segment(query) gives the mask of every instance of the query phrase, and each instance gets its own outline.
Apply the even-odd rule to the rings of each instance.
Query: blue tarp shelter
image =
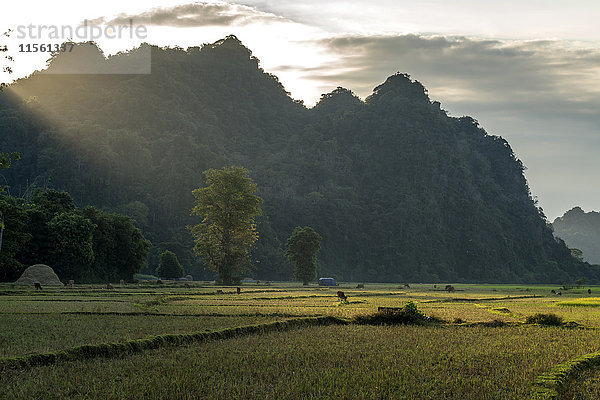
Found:
[[[336,286],[336,282],[335,282],[334,278],[319,278],[319,280],[318,282],[320,286]]]

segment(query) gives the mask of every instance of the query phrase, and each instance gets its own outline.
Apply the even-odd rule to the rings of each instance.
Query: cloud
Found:
[[[600,6],[598,2],[588,1],[575,7],[569,2],[536,0],[532,1],[511,0],[497,1],[466,0],[454,1],[441,0],[411,1],[381,0],[366,2],[362,0],[332,0],[328,1],[316,0],[291,1],[271,0],[237,0],[238,2],[280,15],[336,33],[370,34],[377,33],[384,34],[417,33],[421,34],[434,33],[440,35],[462,35],[474,37],[489,37],[542,39],[547,38],[574,39],[598,41],[597,22],[600,16]]]
[[[247,25],[253,23],[262,23],[285,22],[290,21],[271,13],[259,11],[252,7],[243,5],[220,2],[216,3],[206,3],[202,2],[168,7],[160,7],[138,14],[120,14],[116,17],[111,19],[104,17],[97,18],[88,22],[96,24],[118,25],[129,24],[131,19],[136,24],[177,27],[195,27],[216,26]]]
[[[598,118],[597,111],[600,107],[600,49],[576,48],[560,41],[520,41],[480,40],[458,37],[403,35],[399,36],[349,36],[323,39],[314,42],[314,46],[336,55],[338,60],[331,63],[299,70],[305,78],[329,84],[333,87],[344,85],[363,96],[370,94],[371,88],[396,71],[408,73],[423,83],[436,98],[460,110],[492,110],[514,113],[533,112],[539,115],[575,114],[584,115],[588,118]]]

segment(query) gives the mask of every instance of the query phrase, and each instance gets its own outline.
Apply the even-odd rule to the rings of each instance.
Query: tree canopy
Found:
[[[82,210],[78,209],[69,194],[52,189],[36,191],[29,201],[5,195],[0,195],[0,207],[5,215],[5,227],[3,247],[0,252],[0,281],[8,281],[16,279],[27,266],[40,263],[52,266],[60,279],[81,282],[116,282],[120,280],[132,280],[133,274],[140,271],[146,265],[150,243],[128,217],[99,210],[90,206]]]
[[[304,227],[296,227],[286,242],[286,255],[290,261],[295,266],[294,273],[295,279],[302,282],[305,285],[317,278],[317,255],[321,247],[321,236],[310,227],[306,226]]]
[[[204,172],[207,186],[193,191],[197,203],[191,213],[202,218],[202,222],[190,228],[195,241],[195,250],[207,263],[211,268],[218,272],[220,281],[225,284],[234,284],[240,280],[240,274],[249,263],[248,257],[250,248],[258,239],[258,233],[256,227],[256,218],[262,214],[261,206],[262,200],[257,194],[257,186],[249,176],[249,172],[246,168],[232,166],[223,168],[218,170],[210,169]]]
[[[160,277],[169,278],[180,278],[184,274],[184,270],[179,261],[175,253],[168,250],[160,254],[159,261],[159,265],[156,270],[156,274]]]

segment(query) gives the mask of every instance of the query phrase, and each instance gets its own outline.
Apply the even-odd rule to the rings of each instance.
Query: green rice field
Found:
[[[550,376],[557,366],[600,351],[600,311],[593,304],[600,303],[598,287],[561,290],[561,296],[550,293],[556,286],[498,285],[455,285],[454,293],[443,290],[444,285],[420,284],[366,284],[363,290],[350,283],[331,288],[284,283],[269,285],[245,284],[238,295],[234,287],[218,287],[208,282],[195,282],[188,288],[180,284],[131,284],[108,290],[92,285],[36,290],[10,285],[0,285],[0,396],[4,399],[205,399],[457,399],[598,398],[600,356],[563,376]],[[355,317],[375,315],[379,307],[403,307],[411,300],[428,318],[417,324],[361,325]],[[555,315],[565,323],[554,327],[525,323],[527,317],[538,313]],[[335,293],[343,290],[349,301],[341,302]]]

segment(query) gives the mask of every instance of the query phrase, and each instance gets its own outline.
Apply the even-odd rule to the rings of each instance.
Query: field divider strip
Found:
[[[234,314],[212,313],[181,314],[171,313],[147,312],[142,311],[138,312],[126,312],[108,311],[104,312],[100,311],[60,311],[58,312],[0,312],[0,315],[91,315],[104,316],[108,315],[123,316],[147,316],[170,317],[268,317],[291,318],[298,318],[303,316],[298,314],[280,313],[244,313]]]
[[[84,302],[98,302],[127,303],[131,302],[128,300],[113,299],[110,297],[105,298],[85,299],[70,299],[62,297],[60,298],[53,298],[49,296],[45,298],[33,298],[24,300],[19,298],[9,299],[0,298],[4,302],[21,302],[25,301],[32,302],[67,302],[71,303]],[[112,296],[113,297],[117,296]]]
[[[450,298],[438,299],[427,301],[423,301],[423,303],[442,303],[463,302],[468,303],[477,302],[494,301],[511,300],[541,298],[546,296],[536,295],[524,295],[520,296],[511,296],[501,297],[479,298]]]
[[[213,340],[220,340],[243,336],[288,330],[296,328],[331,325],[347,325],[348,321],[338,317],[327,316],[323,317],[316,317],[298,318],[255,325],[249,325],[215,331],[190,333],[186,334],[169,334],[154,336],[122,342],[104,343],[93,345],[83,345],[52,353],[45,353],[33,354],[25,356],[0,359],[0,372],[12,369],[23,369],[40,366],[52,365],[62,361],[71,361],[86,360],[99,357],[116,357],[168,346],[179,346],[194,343],[200,343]]]
[[[557,400],[561,398],[561,390],[565,388],[569,382],[575,379],[579,373],[589,369],[600,365],[600,352],[596,352],[574,358],[564,363],[559,364],[555,366],[549,371],[538,376],[532,385],[531,400]]]

